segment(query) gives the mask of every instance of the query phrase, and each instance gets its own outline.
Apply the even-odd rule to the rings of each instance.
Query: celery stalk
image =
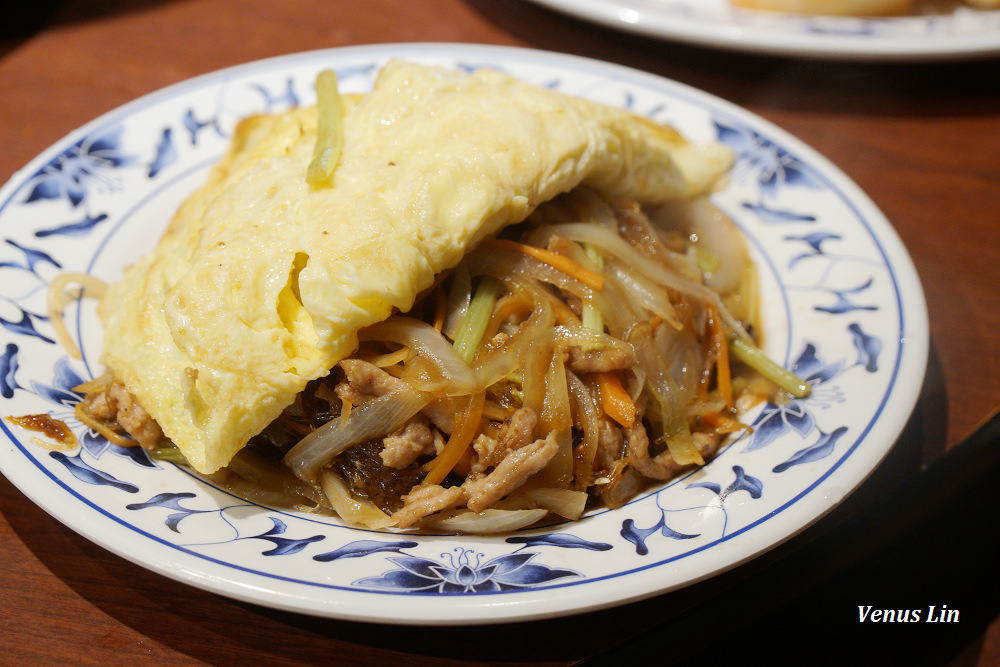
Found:
[[[453,347],[458,357],[471,364],[491,318],[496,300],[501,294],[502,286],[500,282],[489,276],[484,276],[480,282],[459,327],[455,337]]]
[[[582,326],[590,330],[600,333],[604,333],[604,320],[603,315],[597,307],[589,300],[585,300],[582,306]],[[587,257],[593,264],[592,268],[599,270],[604,269],[604,262],[603,258],[599,252],[593,245],[584,243],[583,246]],[[594,349],[594,346],[588,346],[585,352]]]
[[[329,186],[341,154],[343,145],[343,106],[339,92],[336,74],[331,70],[323,70],[318,75],[316,80],[317,104],[317,136],[312,159],[307,169],[306,180],[309,185],[315,188]]]
[[[154,459],[181,465],[189,465],[187,460],[176,445],[169,444],[148,450],[150,457]]]
[[[734,358],[750,367],[791,395],[796,398],[806,398],[811,392],[810,385],[768,357],[763,351],[740,338],[732,334],[728,339],[729,350]]]

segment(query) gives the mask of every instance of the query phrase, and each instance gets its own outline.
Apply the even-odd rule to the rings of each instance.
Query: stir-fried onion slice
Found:
[[[744,328],[724,307],[718,294],[702,284],[691,281],[638,251],[614,233],[594,225],[583,223],[570,223],[551,226],[552,232],[581,243],[587,243],[613,256],[627,266],[633,267],[638,272],[662,286],[690,296],[711,305],[716,308],[729,330],[744,340],[752,340]]]
[[[638,363],[647,371],[646,386],[659,408],[659,418],[662,431],[659,439],[666,444],[675,461],[681,465],[704,465],[704,459],[695,446],[688,421],[687,406],[689,400],[676,381],[668,365],[670,360],[665,358],[655,343],[652,328],[648,322],[639,322],[633,329],[628,339],[635,351]]]
[[[574,461],[573,467],[574,473],[574,482],[577,489],[585,489],[593,484],[594,474],[594,464],[599,443],[600,414],[593,396],[582,380],[574,373],[567,371],[567,385],[572,403],[575,424],[583,432],[580,441],[574,449],[573,453]]]
[[[353,407],[347,420],[335,419],[314,430],[294,446],[284,457],[285,464],[289,466],[297,477],[308,483],[315,484],[318,478],[319,470],[346,449],[358,443],[385,435],[397,429],[432,401],[432,395],[409,388],[396,390]]]
[[[395,315],[358,333],[361,340],[377,340],[395,343],[413,350],[420,358],[433,364],[441,376],[442,381],[440,387],[427,387],[423,389],[430,391],[443,388],[444,395],[464,395],[479,391],[482,387],[481,380],[471,367],[457,355],[452,345],[431,325],[419,320],[401,315]]]
[[[83,273],[65,273],[54,277],[48,286],[46,310],[57,340],[70,357],[74,359],[81,359],[82,355],[80,349],[69,334],[64,321],[63,310],[70,302],[81,299],[84,295],[99,299],[103,296],[107,286],[105,282],[94,276]],[[74,284],[78,285],[80,289],[74,293],[70,293],[66,288]]]
[[[444,531],[471,534],[494,534],[511,532],[534,524],[541,520],[550,512],[546,508],[515,510],[489,509],[478,512],[470,510],[459,510],[432,516],[427,522],[430,527]]]
[[[368,500],[354,496],[341,476],[333,470],[322,470],[320,477],[320,485],[327,500],[340,517],[348,523],[378,530],[393,526],[396,522],[392,517],[384,512]]]
[[[504,248],[521,252],[535,259],[556,269],[595,290],[600,291],[603,287],[604,279],[601,273],[593,270],[586,266],[567,257],[540,247],[504,239],[493,239],[483,243],[485,248],[490,249]]]

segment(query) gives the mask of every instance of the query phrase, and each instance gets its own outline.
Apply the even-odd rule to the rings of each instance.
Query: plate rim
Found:
[[[890,424],[873,422],[872,427],[895,432],[894,440],[913,411],[925,371],[928,342],[926,305],[915,268],[896,231],[870,198],[839,168],[822,155],[786,131],[738,105],[680,82],[629,67],[583,57],[519,47],[446,43],[414,43],[410,44],[375,44],[308,51],[266,58],[202,74],[149,93],[107,112],[65,135],[12,176],[0,191],[0,213],[23,184],[22,177],[58,153],[69,142],[118,117],[124,118],[161,99],[173,97],[186,87],[195,88],[264,67],[280,67],[285,63],[319,59],[329,54],[336,56],[374,54],[379,58],[389,57],[396,52],[409,55],[419,52],[459,56],[485,54],[503,61],[514,53],[524,58],[544,57],[546,63],[561,68],[571,63],[590,71],[627,73],[630,78],[664,83],[716,108],[753,121],[755,126],[793,143],[796,149],[808,153],[811,164],[818,163],[827,177],[832,176],[849,201],[865,209],[862,218],[879,226],[878,242],[891,245],[893,261],[886,264],[893,272],[907,274],[909,297],[920,302],[905,312],[923,322],[912,343],[924,352],[919,369],[911,368],[910,373],[919,376],[909,392],[898,386],[886,395],[886,403],[906,403],[909,407]],[[737,566],[784,542],[819,520],[871,474],[892,447],[886,447],[875,463],[869,466],[866,475],[839,499],[820,512],[812,512],[812,519],[764,549],[749,553],[743,558],[669,588],[659,588],[647,594],[597,602],[570,610],[556,609],[542,600],[555,589],[544,588],[534,591],[535,595],[503,603],[509,615],[500,617],[488,612],[479,617],[454,617],[491,606],[471,597],[447,600],[453,617],[415,618],[374,618],[369,614],[354,615],[343,612],[348,603],[342,600],[337,609],[308,610],[283,597],[262,602],[252,586],[234,589],[215,582],[212,576],[173,567],[168,563],[153,564],[138,560],[111,540],[104,540],[66,521],[8,475],[8,479],[39,507],[87,539],[140,566],[176,580],[240,600],[293,612],[361,621],[415,625],[445,625],[478,624],[547,618],[596,610],[624,604],[686,586]],[[7,438],[15,440],[6,423],[0,422],[0,426]],[[907,357],[901,348],[900,362],[906,357],[914,364],[912,353]],[[6,461],[6,455],[0,451],[0,462]],[[574,590],[588,589],[583,585],[576,585]],[[421,605],[431,600],[421,597]],[[199,553],[198,558],[213,560]],[[509,614],[516,608],[526,610]]]
[[[626,0],[525,0],[554,11],[615,29],[652,38],[672,40],[697,46],[762,55],[825,60],[888,62],[920,62],[985,59],[1000,54],[1000,33],[986,33],[994,38],[967,39],[934,42],[930,39],[899,40],[871,38],[859,39],[822,33],[770,33],[736,25],[718,25],[703,21],[694,21],[662,14],[646,7],[635,8]],[[844,17],[845,21],[876,21],[880,19],[850,18]],[[921,20],[917,17],[892,17],[896,20]],[[1000,10],[975,10],[990,11],[1000,14]]]

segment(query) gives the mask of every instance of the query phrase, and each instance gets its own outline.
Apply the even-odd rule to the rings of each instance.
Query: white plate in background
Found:
[[[904,16],[867,18],[793,15],[740,9],[731,6],[728,0],[530,0],[537,4],[613,28],[657,38],[673,40],[708,47],[792,57],[879,61],[936,60],[983,57],[1000,54],[1000,10],[981,10],[956,4],[952,9]]]

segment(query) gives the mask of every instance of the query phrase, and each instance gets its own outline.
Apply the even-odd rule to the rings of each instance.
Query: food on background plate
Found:
[[[733,5],[741,8],[803,14],[818,14],[848,16],[885,16],[905,14],[914,10],[921,4],[919,0],[731,0]],[[965,0],[967,4],[982,8],[1000,8],[1000,0]]]
[[[335,511],[345,521],[373,528],[428,528],[476,533],[515,530],[552,515],[576,520],[595,501],[618,507],[645,486],[707,461],[730,434],[741,431],[740,410],[784,390],[803,396],[809,389],[760,352],[756,272],[741,234],[707,199],[731,167],[732,153],[719,143],[690,143],[675,130],[621,110],[527,84],[495,71],[461,72],[394,61],[382,68],[371,93],[341,97],[332,72],[317,77],[318,105],[241,121],[227,154],[176,214],[156,248],[108,288],[100,303],[107,374],[82,386],[81,420],[119,444],[138,444],[155,456],[186,465],[254,501]]]
[[[731,0],[732,4],[740,8],[806,14],[821,14],[851,16],[871,16],[900,14],[908,12],[914,4],[914,0]]]

